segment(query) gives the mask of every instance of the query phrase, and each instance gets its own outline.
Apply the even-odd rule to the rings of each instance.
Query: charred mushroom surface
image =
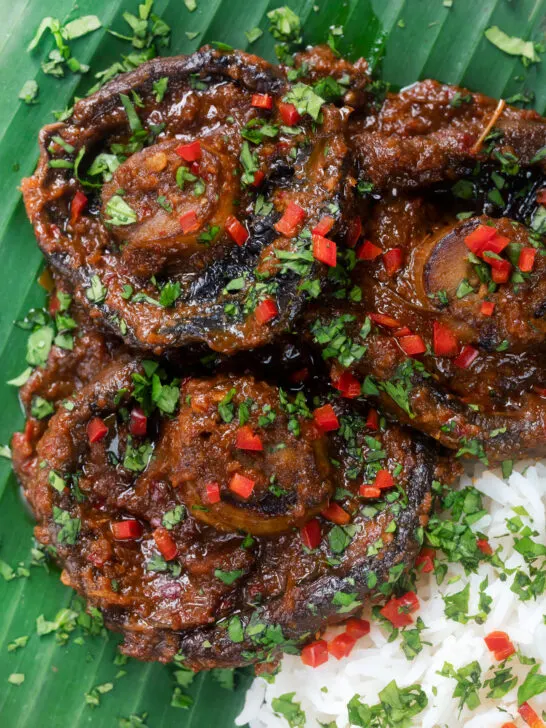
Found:
[[[425,523],[432,503],[432,479],[448,477],[441,457],[432,443],[393,424],[374,431],[366,427],[366,409],[347,404],[336,406],[337,431],[326,435],[308,409],[303,392],[297,398],[251,378],[225,375],[182,382],[167,379],[154,362],[133,360],[123,355],[111,363],[101,375],[70,398],[70,408],[60,405],[31,453],[17,436],[13,441],[16,471],[37,519],[36,536],[42,543],[55,546],[63,580],[103,611],[107,625],[124,633],[126,652],[141,659],[169,661],[181,650],[189,667],[233,666],[278,659],[281,650],[295,648],[330,623],[346,619],[338,594],[350,589],[356,610],[372,584],[394,583],[411,564],[419,546],[414,534]],[[371,496],[362,497],[361,486],[375,479],[381,469],[392,480]],[[164,389],[154,406],[149,398],[157,386]],[[279,642],[264,639],[271,629],[283,638]],[[254,624],[261,622],[267,632],[259,638]],[[344,494],[334,502],[335,489]]]
[[[472,216],[458,222],[448,207],[438,208],[429,197],[387,197],[369,209],[363,240],[356,253],[357,262],[350,275],[361,294],[359,302],[321,304],[307,314],[310,340],[321,348],[334,380],[348,383],[355,374],[357,390],[364,381],[364,393],[381,399],[382,405],[405,422],[429,434],[462,455],[493,460],[516,458],[522,453],[539,454],[546,446],[546,399],[545,334],[546,288],[544,244],[542,236],[522,224],[504,217]]]
[[[365,60],[350,63],[323,45],[294,55],[293,65],[275,67],[254,55],[204,48],[191,56],[155,59],[113,80],[92,96],[78,101],[69,120],[42,129],[38,170],[21,185],[27,211],[59,287],[45,312],[51,349],[20,392],[28,424],[13,439],[13,467],[37,519],[36,538],[55,552],[64,580],[103,613],[107,627],[123,633],[123,652],[140,659],[168,662],[181,655],[192,670],[255,664],[271,670],[284,651],[296,652],[326,627],[357,613],[365,599],[397,590],[414,561],[433,501],[434,480],[450,484],[460,471],[456,456],[498,461],[546,451],[546,186],[544,182],[546,123],[541,116],[465,90],[427,80],[385,97],[370,80]]]
[[[344,133],[347,114],[318,95],[305,83],[291,89],[281,69],[242,52],[223,53],[205,48],[192,56],[154,60],[115,80],[90,97],[77,102],[70,120],[43,128],[40,136],[41,156],[35,175],[22,183],[26,207],[40,245],[52,266],[69,281],[80,304],[89,308],[91,315],[134,346],[157,353],[192,342],[202,342],[219,351],[230,352],[262,345],[292,322],[307,296],[305,281],[320,281],[326,271],[324,254],[313,255],[312,230],[326,217],[332,234],[344,232],[343,199],[351,194],[345,176],[349,164]]]

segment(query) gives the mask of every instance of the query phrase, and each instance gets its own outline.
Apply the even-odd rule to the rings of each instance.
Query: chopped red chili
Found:
[[[306,665],[315,668],[327,662],[329,655],[327,642],[324,640],[318,640],[305,646],[301,652],[301,660]]]
[[[465,369],[469,367],[479,355],[479,351],[473,347],[469,345],[465,345],[453,362],[455,366]]]
[[[254,315],[258,324],[262,325],[266,323],[277,316],[279,312],[276,302],[272,299],[265,299],[255,308]]]
[[[398,599],[396,597],[392,597],[379,612],[385,618],[390,621],[395,628],[400,628],[409,625],[413,623],[413,619],[409,613],[412,609],[405,605]]]
[[[360,396],[361,392],[361,383],[351,372],[345,371],[333,384],[341,393],[342,397],[350,399]]]
[[[429,573],[434,570],[434,566],[435,550],[424,546],[421,550],[415,562],[417,567],[422,567],[420,570],[424,573]]]
[[[101,418],[95,417],[89,421],[87,427],[87,431],[88,439],[90,443],[95,443],[101,441],[105,437],[108,432],[108,428],[104,422]]]
[[[290,202],[287,206],[282,216],[274,226],[279,233],[288,237],[293,237],[296,233],[299,227],[306,217],[306,211],[294,202]]]
[[[131,412],[130,416],[129,425],[129,429],[130,433],[134,436],[145,436],[147,431],[147,418],[143,410],[139,407],[134,407]]]
[[[209,504],[213,504],[218,503],[221,499],[219,483],[215,482],[211,482],[206,485],[206,490],[207,500]]]
[[[188,162],[194,162],[199,160],[202,155],[201,144],[199,140],[195,140],[195,141],[178,146],[175,151],[181,158]]]
[[[426,346],[421,336],[416,334],[405,336],[398,339],[400,345],[405,354],[410,357],[418,356],[426,352]]]
[[[153,537],[157,547],[163,557],[167,562],[175,558],[178,552],[176,544],[170,535],[167,529],[163,527],[158,527],[153,532]]]
[[[312,234],[315,235],[325,236],[329,233],[333,226],[335,222],[334,218],[330,216],[323,216],[317,224],[312,230]]]
[[[192,209],[188,211],[180,216],[179,221],[183,234],[187,234],[196,230],[199,228],[199,223],[197,218],[196,211]]]
[[[525,702],[517,708],[520,715],[530,728],[546,728],[545,724],[542,720],[530,705],[526,702]]]
[[[370,242],[371,241],[366,240],[359,248],[357,252],[357,259],[369,261],[375,259],[383,253],[383,250],[379,247]]]
[[[379,313],[370,313],[369,316],[372,321],[377,324],[389,328],[399,328],[401,325],[397,320],[390,316],[385,314]]]
[[[377,472],[374,482],[374,486],[378,488],[383,489],[390,488],[394,486],[394,479],[389,471],[385,469],[382,469]]]
[[[368,413],[366,422],[366,426],[370,429],[376,431],[379,429],[379,415],[376,409],[371,408]]]
[[[495,308],[495,302],[483,301],[480,308],[480,313],[483,315],[488,316],[492,316],[493,313]]]
[[[337,248],[336,243],[321,235],[313,234],[312,238],[313,242],[313,254],[314,258],[331,267],[335,267],[337,263]]]
[[[491,555],[493,554],[493,550],[490,545],[487,539],[477,539],[476,544],[477,548],[484,554],[487,555]]]
[[[349,523],[351,519],[350,514],[345,511],[338,503],[332,502],[321,514],[325,519],[330,521],[338,525],[345,525]]]
[[[495,228],[485,225],[479,225],[464,239],[465,245],[476,255],[481,255],[487,242],[496,236],[497,232]]]
[[[226,230],[232,239],[237,245],[242,246],[247,240],[249,236],[247,228],[235,217],[231,215],[226,218],[226,222],[225,226]]]
[[[498,284],[505,283],[508,281],[512,270],[512,266],[510,262],[504,259],[491,258],[486,256],[484,259],[491,265],[491,275],[494,282]]]
[[[243,425],[237,432],[235,447],[239,449],[253,451],[263,451],[263,444],[260,437],[252,432],[252,429],[247,425]]]
[[[293,126],[297,124],[301,117],[299,113],[294,105],[289,103],[279,102],[278,106],[281,117],[285,125],[289,126]]]
[[[392,277],[397,271],[401,269],[403,262],[403,250],[397,247],[383,253],[383,261],[386,272],[389,277]]]
[[[267,94],[253,94],[251,100],[251,104],[253,107],[260,108],[268,110],[272,108],[273,104],[273,99],[271,95]]]
[[[140,522],[134,519],[128,519],[121,521],[111,523],[111,530],[115,539],[118,540],[134,540],[140,538],[142,535],[143,530]]]
[[[433,347],[435,355],[438,356],[454,357],[458,354],[460,347],[459,343],[456,337],[449,327],[437,321],[433,321]]]
[[[72,200],[71,205],[71,213],[70,222],[72,226],[79,218],[84,208],[86,207],[88,200],[87,196],[82,192],[78,190],[75,194]]]
[[[370,633],[371,627],[369,621],[357,618],[351,618],[346,621],[345,630],[347,634],[355,639],[358,639]]]
[[[254,490],[255,485],[255,481],[242,475],[239,473],[235,473],[231,479],[229,485],[229,489],[244,499],[248,499]]]
[[[310,549],[315,549],[320,544],[322,536],[321,535],[321,529],[319,521],[316,519],[311,519],[301,528],[300,532],[302,540],[306,547]]]
[[[338,660],[348,656],[350,654],[356,643],[356,639],[345,632],[338,635],[328,643],[328,650],[330,654]]]
[[[313,415],[316,424],[325,432],[336,430],[339,428],[339,422],[335,412],[331,404],[327,404],[314,410]]]
[[[381,493],[381,489],[374,486],[366,485],[362,485],[359,489],[359,493],[362,497],[367,498],[376,498],[380,497]]]
[[[532,247],[525,247],[521,249],[518,261],[518,268],[523,272],[528,273],[532,271],[534,266],[537,253],[536,249]]]
[[[255,172],[252,184],[253,187],[259,187],[262,183],[265,177],[265,173],[263,171],[259,170]]]

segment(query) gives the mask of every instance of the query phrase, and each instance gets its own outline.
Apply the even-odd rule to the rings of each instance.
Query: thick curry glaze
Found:
[[[40,138],[41,156],[36,173],[22,184],[29,218],[75,319],[73,348],[52,347],[47,365],[37,368],[21,392],[28,426],[13,439],[13,465],[37,520],[36,537],[56,555],[64,580],[103,612],[107,626],[123,633],[123,651],[145,661],[183,659],[193,670],[258,663],[270,670],[283,651],[297,651],[328,625],[358,612],[365,599],[391,592],[413,564],[433,502],[433,481],[451,482],[459,471],[454,455],[499,460],[546,449],[544,166],[546,123],[540,116],[465,90],[425,81],[383,98],[368,77],[365,60],[351,64],[322,46],[295,55],[293,67],[275,67],[250,54],[203,49],[192,56],[150,61],[77,103],[68,121],[43,128]],[[37,397],[52,407],[37,415]]]

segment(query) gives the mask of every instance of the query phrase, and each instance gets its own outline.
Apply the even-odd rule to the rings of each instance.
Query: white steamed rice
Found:
[[[378,694],[393,678],[401,688],[418,683],[428,696],[428,707],[413,719],[419,728],[500,728],[505,722],[514,721],[518,727],[525,725],[517,713],[517,686],[500,700],[486,699],[487,688],[480,691],[481,705],[471,712],[466,706],[459,714],[458,700],[452,697],[455,681],[437,674],[447,660],[457,669],[476,659],[482,667],[482,680],[493,675],[491,668],[498,665],[485,645],[484,636],[495,630],[505,630],[524,656],[538,659],[543,674],[546,663],[546,597],[524,602],[511,590],[512,576],[503,582],[498,577],[498,571],[486,563],[480,565],[478,572],[467,577],[461,565],[451,565],[441,586],[437,586],[434,574],[422,575],[417,586],[421,606],[418,614],[427,626],[420,635],[423,642],[430,642],[412,661],[408,661],[400,646],[400,639],[388,644],[385,632],[371,620],[371,633],[359,640],[349,658],[339,661],[331,657],[327,663],[316,669],[305,667],[298,656],[285,655],[281,670],[271,685],[260,678],[255,679],[247,693],[244,709],[236,721],[237,725],[250,724],[250,728],[288,728],[285,718],[274,714],[271,701],[280,695],[293,692],[306,716],[306,727],[313,728],[335,721],[338,728],[348,728],[347,702],[357,693],[367,705],[378,704]],[[537,533],[533,540],[546,545],[546,461],[531,464],[522,462],[506,482],[501,479],[498,472],[476,467],[473,478],[463,476],[461,486],[472,484],[485,495],[484,506],[489,513],[472,527],[487,535],[493,549],[503,546],[502,555],[506,567],[527,569],[523,557],[513,549],[513,536],[507,529],[506,520],[515,517],[514,506],[523,506],[532,517],[521,519]],[[489,582],[486,593],[493,598],[487,620],[481,626],[473,621],[462,624],[445,617],[443,596],[458,592],[470,582],[470,615],[478,612],[479,585],[487,575]],[[508,662],[520,685],[530,668],[515,657]],[[529,701],[539,715],[546,707],[546,692]],[[336,628],[328,631],[326,639],[343,630]]]

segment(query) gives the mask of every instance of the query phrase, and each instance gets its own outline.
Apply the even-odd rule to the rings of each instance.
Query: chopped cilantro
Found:
[[[309,86],[298,81],[290,90],[283,99],[284,102],[293,104],[301,115],[308,114],[317,122],[321,112],[321,106],[325,103],[325,99],[320,96]]]
[[[301,708],[301,703],[294,702],[295,692],[282,694],[277,698],[272,698],[272,708],[275,713],[283,716],[287,721],[290,728],[298,728],[301,726],[305,726],[306,718],[304,711]]]
[[[106,215],[109,217],[105,218],[105,223],[115,226],[125,226],[133,224],[137,221],[137,214],[123,199],[120,195],[113,195],[108,201],[105,208]]]

